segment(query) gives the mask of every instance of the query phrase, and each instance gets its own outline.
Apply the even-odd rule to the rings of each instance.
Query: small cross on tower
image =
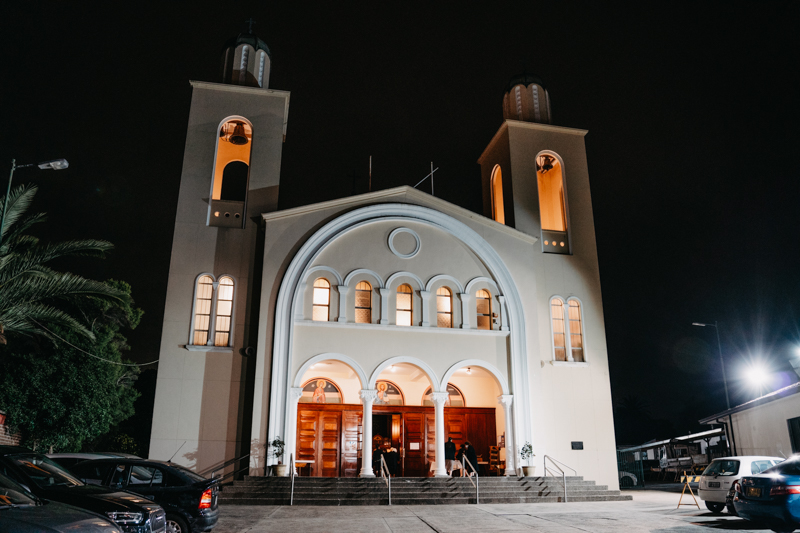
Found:
[[[248,31],[248,33],[252,34],[252,27],[256,22],[256,21],[252,19],[252,17],[245,21],[248,25],[249,26]]]

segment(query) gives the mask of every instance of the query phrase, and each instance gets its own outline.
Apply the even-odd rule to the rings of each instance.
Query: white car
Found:
[[[727,507],[729,513],[735,515],[736,513],[732,503],[734,483],[742,477],[757,474],[783,461],[785,458],[765,456],[733,456],[715,459],[703,472],[700,478],[698,496],[705,501],[706,508],[713,513],[720,513]]]

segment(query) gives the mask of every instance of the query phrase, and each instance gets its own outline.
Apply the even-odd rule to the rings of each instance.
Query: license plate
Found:
[[[754,497],[756,498],[761,497],[761,488],[757,487],[747,487],[746,490],[746,496],[750,497]]]
[[[708,485],[709,488],[720,488],[721,484],[720,482],[709,482]]]

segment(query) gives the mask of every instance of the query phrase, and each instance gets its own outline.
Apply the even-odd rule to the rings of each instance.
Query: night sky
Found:
[[[437,167],[436,196],[480,213],[482,207],[478,158],[502,122],[502,96],[509,78],[524,71],[541,76],[550,93],[555,125],[585,129],[601,273],[612,388],[619,443],[635,443],[699,429],[695,420],[725,408],[714,329],[691,327],[691,322],[719,322],[732,405],[754,398],[756,391],[743,380],[747,363],[758,358],[772,369],[770,389],[798,380],[787,362],[800,354],[800,254],[798,247],[800,84],[800,2],[639,3],[613,7],[604,2],[454,2],[389,4],[382,2],[170,2],[122,8],[118,2],[79,7],[73,2],[28,2],[0,7],[3,139],[0,160],[5,165],[63,157],[71,162],[68,171],[18,170],[14,183],[34,182],[40,185],[35,207],[48,213],[50,222],[38,235],[51,240],[91,237],[111,240],[117,248],[106,261],[82,260],[57,265],[98,279],[117,278],[132,283],[134,299],[147,312],[141,326],[129,335],[134,361],[157,359],[175,212],[191,92],[188,80],[218,81],[223,42],[245,28],[248,17],[272,50],[271,88],[291,91],[288,130],[283,152],[280,204],[281,209],[366,192],[368,157],[373,156],[373,190],[415,184],[428,172],[431,160]]]

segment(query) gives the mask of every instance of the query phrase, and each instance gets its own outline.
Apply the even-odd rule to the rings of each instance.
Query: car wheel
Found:
[[[184,519],[178,515],[173,515],[171,514],[166,516],[166,533],[190,533],[188,525]]]
[[[723,503],[706,501],[705,500],[705,504],[708,510],[715,514],[721,514],[727,505]]]
[[[733,489],[732,487],[726,497],[726,507],[729,514],[734,516],[738,516],[735,508],[733,504],[733,500],[735,493],[734,487]]]

